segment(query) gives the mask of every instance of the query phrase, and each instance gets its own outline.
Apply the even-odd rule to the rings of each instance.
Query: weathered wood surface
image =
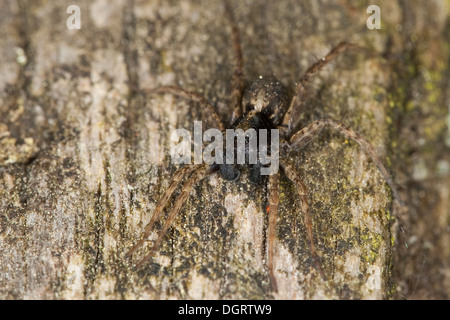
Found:
[[[203,93],[226,121],[231,116],[228,106],[232,68],[230,30],[220,1],[76,1],[81,10],[81,30],[66,29],[67,8],[73,1],[3,1],[0,5],[0,97],[0,299],[45,299],[230,298],[338,299],[343,298],[446,298],[450,297],[449,204],[450,193],[449,68],[449,1],[372,1],[356,5],[351,1],[232,1],[241,34],[247,80],[272,74],[291,87],[304,70],[342,40],[364,45],[380,56],[352,52],[338,58],[313,80],[306,107],[298,118],[301,125],[325,116],[339,119],[365,136],[392,171],[407,205],[402,209],[391,199],[390,192],[375,166],[359,147],[334,132],[326,131],[303,151],[293,156],[309,190],[316,242],[328,280],[324,282],[312,265],[299,202],[292,184],[282,178],[275,262],[279,293],[271,293],[266,258],[266,189],[252,187],[242,178],[239,183],[227,183],[215,175],[198,184],[155,257],[144,269],[135,272],[123,254],[135,244],[175,169],[169,157],[170,135],[175,128],[192,129],[194,120],[202,119],[197,105],[167,94],[151,97],[133,93],[129,85],[151,88],[160,85],[176,85]],[[377,3],[381,9],[382,29],[370,31],[366,26],[368,5]]]

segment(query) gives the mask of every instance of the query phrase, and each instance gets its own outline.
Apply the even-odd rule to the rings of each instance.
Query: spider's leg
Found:
[[[199,167],[198,166],[184,185],[180,194],[170,211],[161,231],[150,252],[143,258],[137,263],[136,268],[140,268],[148,259],[150,259],[159,246],[168,229],[169,229],[173,222],[176,216],[188,198],[193,188],[196,183],[204,178],[208,175],[214,172],[209,165],[205,164]]]
[[[293,97],[285,115],[282,122],[282,127],[285,132],[285,136],[289,136],[292,129],[293,123],[293,113],[295,109],[300,109],[303,105],[305,101],[306,97],[306,93],[309,85],[310,79],[313,75],[317,73],[322,68],[331,61],[338,55],[344,51],[348,49],[364,49],[360,47],[350,43],[345,42],[341,42],[336,46],[324,57],[316,62],[310,67],[307,70],[299,80],[296,86]]]
[[[225,11],[232,28],[232,43],[234,54],[234,69],[232,87],[231,104],[232,102],[233,111],[232,115],[231,122],[232,123],[243,114],[242,105],[242,98],[244,86],[243,65],[243,59],[239,31],[236,23],[234,19],[233,13],[230,5],[228,1],[224,0]]]
[[[152,89],[140,89],[139,91],[149,94],[162,93],[171,93],[177,96],[199,103],[202,109],[202,113],[205,118],[210,121],[210,125],[214,128],[216,128],[223,132],[224,127],[217,113],[213,107],[202,95],[198,93],[185,90],[179,87],[173,86],[162,86]]]
[[[279,173],[269,176],[269,205],[268,209],[269,213],[268,226],[268,266],[272,288],[276,292],[278,291],[276,279],[274,275],[274,268],[273,264],[274,252],[274,245],[276,234],[276,229],[277,217],[279,201]]]
[[[301,202],[302,213],[304,222],[306,229],[309,242],[312,259],[315,266],[324,280],[326,280],[325,274],[321,266],[319,258],[318,258],[314,242],[313,230],[312,219],[309,211],[308,198],[308,192],[306,187],[296,169],[290,164],[286,161],[280,159],[280,163],[287,177],[293,182],[297,189]]]
[[[171,196],[180,183],[182,179],[186,176],[190,175],[194,170],[202,165],[193,165],[186,165],[176,171],[171,181],[169,186],[159,201],[156,207],[152,217],[149,223],[145,226],[144,231],[142,238],[131,250],[127,252],[126,256],[130,256],[138,249],[144,244],[150,233],[154,224],[160,216],[161,213]]]
[[[290,151],[301,149],[304,146],[320,133],[321,130],[326,126],[333,128],[359,144],[362,148],[372,159],[374,161],[385,180],[390,187],[395,197],[402,206],[404,204],[392,179],[390,174],[376,154],[373,147],[366,139],[356,132],[345,126],[339,121],[332,119],[324,119],[315,121],[293,135],[290,140]]]

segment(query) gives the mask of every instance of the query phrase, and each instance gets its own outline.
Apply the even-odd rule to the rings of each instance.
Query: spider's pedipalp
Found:
[[[170,211],[166,220],[158,237],[149,253],[136,264],[136,268],[140,268],[147,260],[151,258],[159,246],[163,238],[175,219],[182,206],[187,200],[195,184],[200,181],[207,176],[215,171],[211,169],[211,166],[205,164],[197,166],[192,174],[189,178],[184,185],[180,194]]]
[[[300,198],[303,218],[304,223],[306,228],[308,240],[309,241],[312,260],[314,265],[319,272],[323,279],[326,280],[325,274],[321,266],[320,261],[315,248],[313,230],[312,220],[309,209],[308,198],[308,191],[300,176],[295,167],[284,159],[280,160],[280,164],[283,169],[285,174],[288,178],[295,185]]]
[[[268,224],[268,262],[268,267],[272,288],[275,292],[278,291],[276,279],[274,273],[274,267],[273,263],[274,255],[274,246],[276,235],[276,229],[277,217],[279,201],[279,173],[269,176],[269,184],[268,188],[269,194],[269,205],[268,209],[269,213]]]
[[[202,165],[186,165],[176,171],[167,189],[159,201],[156,207],[152,217],[149,223],[145,226],[143,235],[141,240],[130,250],[126,254],[126,256],[130,256],[138,249],[144,244],[150,233],[154,224],[160,216],[161,213],[171,196],[178,186],[183,178],[190,175],[193,171]]]
[[[300,79],[299,79],[295,89],[293,98],[292,99],[285,115],[282,122],[282,126],[284,127],[284,136],[287,137],[291,134],[291,131],[294,124],[292,118],[294,115],[294,109],[301,108],[304,103],[306,98],[306,94],[309,84],[310,78],[323,68],[327,64],[331,61],[338,55],[348,49],[361,49],[361,47],[355,45],[350,43],[345,42],[341,42],[330,51],[326,56],[319,60],[307,69],[307,70]]]
[[[377,166],[384,178],[386,182],[390,187],[395,197],[402,206],[404,204],[392,179],[390,174],[376,154],[372,145],[363,137],[360,134],[345,126],[339,121],[332,119],[321,119],[314,122],[304,128],[293,135],[290,140],[290,150],[292,151],[301,149],[320,133],[322,129],[326,126],[333,128],[359,144],[366,153],[370,156]]]

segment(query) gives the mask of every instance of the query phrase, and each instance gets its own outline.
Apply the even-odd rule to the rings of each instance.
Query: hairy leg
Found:
[[[315,266],[324,280],[326,280],[325,274],[321,266],[319,258],[318,258],[314,242],[313,230],[312,219],[309,211],[308,198],[308,193],[307,189],[305,185],[302,181],[300,176],[294,166],[290,164],[284,160],[280,160],[280,163],[287,177],[293,182],[297,189],[300,198],[302,211],[303,219],[306,229],[309,242],[312,259]]]
[[[269,213],[268,226],[268,266],[272,288],[276,292],[278,291],[276,279],[274,275],[274,268],[273,264],[274,254],[274,246],[276,235],[276,229],[277,217],[279,201],[279,173],[269,176],[269,204],[268,209]]]
[[[234,54],[234,69],[232,87],[232,91],[231,100],[233,111],[232,115],[231,122],[232,123],[243,114],[242,105],[242,98],[244,85],[243,66],[243,59],[240,41],[240,37],[238,28],[236,23],[234,19],[233,13],[230,5],[228,1],[224,0],[225,11],[229,21],[232,28],[232,43]]]
[[[190,175],[193,171],[202,165],[186,165],[176,171],[167,189],[159,201],[156,207],[152,217],[149,223],[145,226],[144,231],[142,238],[131,250],[127,252],[126,257],[131,255],[144,244],[150,234],[151,231],[154,224],[159,218],[162,211],[165,206],[175,190],[178,186],[183,178]]]
[[[300,149],[310,142],[315,137],[319,134],[322,129],[326,126],[333,128],[359,144],[363,149],[373,160],[379,169],[385,180],[390,187],[395,197],[402,206],[404,204],[388,171],[376,154],[374,149],[370,143],[366,139],[356,132],[346,127],[339,121],[332,119],[321,119],[323,120],[318,120],[305,127],[301,130],[294,134],[290,140],[290,150],[292,151]]]
[[[181,209],[183,205],[187,200],[195,184],[213,172],[213,170],[211,170],[209,165],[202,165],[198,166],[184,185],[180,195],[177,199],[170,211],[166,220],[158,237],[149,253],[137,263],[136,268],[140,268],[147,260],[151,258],[159,246],[163,238],[175,219],[177,215]]]
[[[290,136],[293,124],[293,113],[295,109],[299,110],[303,105],[306,99],[306,95],[310,80],[310,78],[331,61],[338,55],[344,51],[348,49],[364,49],[358,46],[345,42],[341,42],[335,47],[324,57],[313,64],[304,74],[298,81],[298,83],[296,86],[293,97],[285,115],[282,122],[281,127],[285,134],[283,135],[286,137]]]

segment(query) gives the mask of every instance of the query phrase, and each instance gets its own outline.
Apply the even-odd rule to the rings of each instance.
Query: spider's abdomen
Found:
[[[243,101],[244,112],[247,113],[253,111],[253,110],[264,115],[271,122],[272,126],[276,126],[280,124],[285,113],[289,106],[290,98],[290,92],[281,82],[273,78],[266,78],[260,77],[260,78],[252,82],[248,89],[244,94]]]

